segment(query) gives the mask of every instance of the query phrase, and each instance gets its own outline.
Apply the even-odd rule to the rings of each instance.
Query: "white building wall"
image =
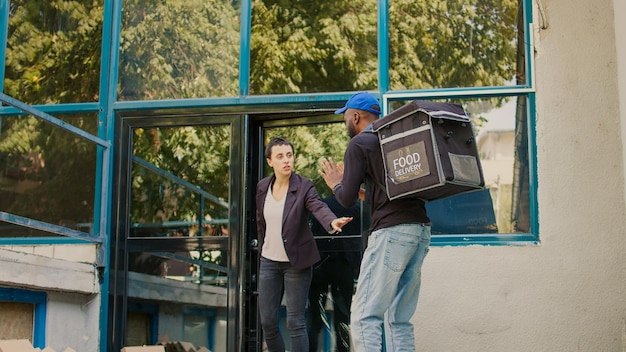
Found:
[[[48,304],[46,324],[46,345],[52,348],[56,351],[62,352],[69,348],[77,352],[100,351],[100,306],[101,294],[96,294],[86,295],[63,292],[50,292],[48,295]]]
[[[620,110],[621,133],[622,137],[626,135],[626,53],[626,22],[623,17],[626,12],[626,1],[620,0],[614,0],[615,40],[617,56],[616,59],[617,63],[618,95]],[[626,177],[626,143],[622,143],[622,151],[624,174]]]
[[[626,12],[624,1],[542,0],[549,28],[535,32],[536,57],[535,74],[537,94],[537,159],[540,244],[536,246],[499,246],[433,247],[424,264],[421,296],[414,322],[418,350],[433,352],[462,351],[466,352],[589,351],[626,351],[624,339],[626,308],[625,170],[623,136],[626,131],[626,103],[624,88],[626,83],[625,22],[622,15]]]
[[[45,330],[46,334],[46,345],[57,351],[65,351],[68,347],[78,352],[99,351],[100,325],[100,309],[101,303],[100,286],[95,265],[95,245],[52,245],[48,246],[10,246],[0,248],[0,286],[21,288],[47,293]]]

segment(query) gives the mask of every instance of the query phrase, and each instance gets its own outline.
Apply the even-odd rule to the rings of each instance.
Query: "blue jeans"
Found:
[[[289,262],[276,262],[262,257],[260,261],[259,282],[258,286],[259,294],[259,314],[265,340],[269,352],[285,352],[285,346],[279,328],[281,301],[284,293],[286,298],[287,324],[291,340],[291,352],[307,352],[309,348],[308,334],[306,329],[305,312],[312,275],[311,267],[304,269],[294,269]]]
[[[413,326],[410,320],[416,309],[421,281],[421,267],[430,245],[431,227],[425,224],[403,224],[375,231],[369,236],[367,249],[364,253],[351,313],[351,332],[353,351],[382,351],[383,321],[387,318],[389,329],[384,335],[388,351],[415,351]]]

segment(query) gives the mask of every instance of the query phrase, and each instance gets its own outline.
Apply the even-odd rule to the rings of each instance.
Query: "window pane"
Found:
[[[16,215],[50,223],[92,234],[94,209],[96,161],[96,145],[75,135],[32,116],[4,116],[0,121],[0,210]],[[93,114],[56,116],[64,121],[89,131],[95,130],[97,125],[97,116]],[[0,237],[13,237],[17,235],[32,236],[38,232],[10,226],[2,226]]]
[[[211,321],[214,317],[208,316],[186,314],[184,317],[184,333],[183,331],[184,340],[192,343],[196,346],[209,346],[209,340],[211,325]]]
[[[432,235],[453,234],[517,233],[530,233],[529,172],[527,111],[525,97],[512,97],[476,99],[449,100],[449,102],[461,104],[472,121],[477,142],[477,147],[485,181],[485,190],[467,193],[434,201],[427,202],[428,214],[433,224]],[[396,101],[391,105],[396,108],[409,101]]]
[[[132,169],[131,216],[133,237],[178,237],[207,236],[228,236],[230,125],[219,126],[188,126],[184,127],[135,129],[133,148],[135,157]]]
[[[126,346],[138,346],[149,345],[151,344],[150,337],[150,331],[152,315],[148,313],[138,312],[129,312],[127,320],[126,337]]]
[[[29,303],[9,302],[0,302],[0,330],[0,340],[13,340],[26,339],[32,342],[33,338],[34,310],[34,305]]]
[[[155,306],[155,314],[150,318],[157,319],[156,324],[159,328],[159,338],[167,337],[171,341],[183,341],[206,347],[214,351],[225,351],[226,337],[225,329],[227,320],[226,315],[228,284],[228,250],[214,250],[170,252],[129,252],[128,298]]]
[[[521,9],[517,0],[475,0],[451,1],[443,0],[429,1],[389,0],[389,36],[390,86],[392,90],[460,87],[503,86],[526,83],[523,75],[518,74],[517,64],[524,65],[523,49],[518,53],[518,44],[523,41],[518,40],[519,31],[517,27]]]
[[[225,346],[225,334],[198,339],[187,330],[186,317],[190,305],[195,307],[193,311],[208,310],[213,311],[226,321],[230,253],[229,213],[231,124],[136,128],[132,131],[132,148],[133,154],[130,191],[130,218],[131,224],[129,244],[133,249],[127,255],[129,276],[128,297],[156,305],[156,318],[160,337],[168,336],[170,341],[186,341],[213,349],[210,345]],[[146,244],[150,242],[166,250],[146,250]],[[218,331],[218,326],[207,326],[205,333]],[[163,240],[151,241],[158,238]]]
[[[207,285],[227,287],[227,256],[228,252],[226,250],[214,249],[216,250],[169,252],[131,252],[129,255],[129,270],[138,273],[157,276],[166,279]]]
[[[103,13],[103,0],[52,1],[24,0],[22,1],[10,1],[9,19],[4,92],[29,104],[89,102],[98,101]]]
[[[63,237],[63,235],[52,233],[42,230],[33,229],[28,227],[17,225],[3,221],[0,221],[0,237]],[[85,228],[81,231],[87,232],[91,229]]]
[[[128,0],[123,2],[119,74],[119,99],[125,100],[170,99],[232,96],[238,95],[239,36],[239,2],[228,2],[213,0],[178,0],[152,1]]]
[[[250,90],[251,94],[303,93],[360,90],[372,90],[377,88],[377,0],[335,1],[284,1],[254,0],[252,10],[251,57]]]

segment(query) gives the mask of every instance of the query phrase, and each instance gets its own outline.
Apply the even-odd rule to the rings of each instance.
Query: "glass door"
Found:
[[[222,117],[182,118],[173,125],[171,119],[128,120],[122,123],[122,134],[128,142],[120,153],[123,160],[122,175],[119,189],[127,191],[121,192],[119,233],[113,245],[115,263],[122,270],[116,270],[113,281],[113,338],[115,347],[163,344],[192,344],[196,349],[204,347],[212,351],[230,351],[238,349],[240,299],[242,243],[243,225],[241,203],[243,178],[241,129],[242,117]]]
[[[251,120],[250,137],[250,184],[249,203],[251,208],[255,207],[254,200],[256,184],[261,178],[271,175],[273,171],[267,164],[264,154],[265,145],[274,137],[284,137],[294,144],[295,164],[294,172],[310,179],[313,183],[321,199],[327,203],[338,216],[354,216],[354,222],[339,235],[329,235],[312,216],[309,223],[312,229],[322,260],[313,266],[313,276],[307,313],[307,328],[310,333],[310,338],[317,341],[315,352],[336,350],[338,342],[344,344],[349,335],[347,328],[349,312],[363,246],[362,237],[363,229],[369,228],[369,220],[363,202],[359,201],[350,209],[343,208],[333,199],[332,192],[318,173],[320,157],[331,157],[340,163],[343,159],[343,154],[349,140],[342,117],[326,111],[295,114],[282,113],[253,116]],[[258,316],[258,265],[259,259],[255,226],[249,226],[252,249],[250,253],[249,302],[246,321],[250,337],[248,351],[260,351],[265,350],[262,331]],[[291,342],[287,328],[286,308],[283,304],[280,312],[281,324],[281,333],[287,349],[291,349]]]

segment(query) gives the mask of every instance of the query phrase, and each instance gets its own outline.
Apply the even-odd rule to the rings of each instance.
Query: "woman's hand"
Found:
[[[343,217],[335,219],[331,222],[331,228],[336,232],[340,232],[342,231],[342,227],[353,220],[353,217]]]

